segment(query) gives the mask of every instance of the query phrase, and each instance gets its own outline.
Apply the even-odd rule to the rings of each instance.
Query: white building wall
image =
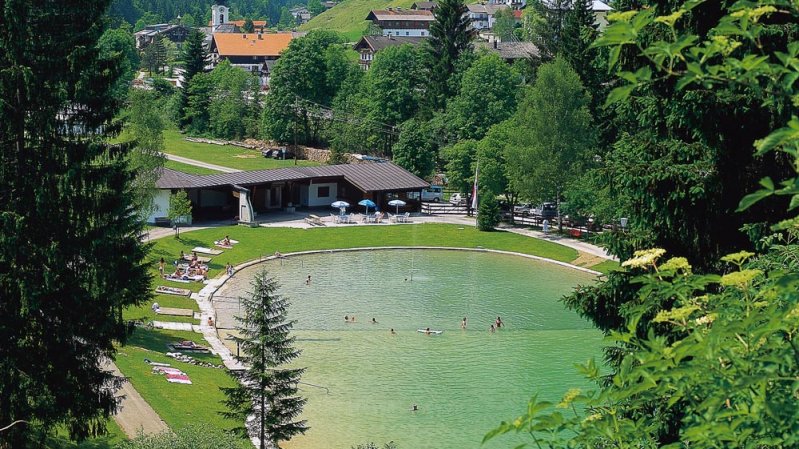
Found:
[[[311,184],[308,188],[308,193],[307,206],[312,207],[329,205],[336,200],[338,192],[337,191],[337,183],[323,183],[319,184]],[[323,190],[327,188],[328,192],[328,196],[320,196],[319,189]]]
[[[421,37],[425,37],[429,36],[429,30],[425,29],[383,29],[383,36],[398,36]]]
[[[153,211],[147,219],[147,223],[154,223],[156,218],[166,217],[168,216],[169,206],[170,190],[158,190],[154,196],[153,201]]]

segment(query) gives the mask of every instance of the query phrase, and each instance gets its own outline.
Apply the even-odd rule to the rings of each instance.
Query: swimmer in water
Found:
[[[345,322],[349,322],[349,316],[347,315],[345,315]]]
[[[495,331],[495,329],[494,324],[491,324],[489,330],[490,333],[494,333]]]
[[[390,334],[392,335],[396,335],[396,333],[394,329],[392,327],[390,330]]]
[[[504,324],[500,317],[498,315],[497,318],[495,322],[496,326],[497,330],[498,329],[503,326],[504,326]]]
[[[377,324],[377,322],[375,318],[373,317],[371,321],[372,324]]]
[[[428,326],[428,328],[426,328],[425,333],[425,335],[431,335],[431,330]]]
[[[311,283],[311,275],[308,275],[306,282],[306,285],[310,285]]]
[[[467,319],[468,318],[464,317],[461,324],[461,329],[464,329],[464,331],[467,327]]]
[[[411,410],[411,411],[416,412],[414,411],[418,411],[418,407],[417,404],[413,404]]]

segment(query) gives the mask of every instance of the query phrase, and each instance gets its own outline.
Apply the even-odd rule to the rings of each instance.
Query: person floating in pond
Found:
[[[311,283],[311,275],[308,275],[306,282],[306,285],[310,285]]]
[[[392,327],[390,330],[390,334],[392,335],[396,335],[396,333],[394,329]]]
[[[464,317],[461,323],[461,329],[464,329],[464,331],[467,327],[467,319],[468,318]]]
[[[349,322],[349,316],[347,315],[345,315],[345,322]]]
[[[375,318],[373,317],[371,321],[372,324],[377,324],[377,322]]]
[[[354,323],[356,320],[356,318],[354,314],[351,318],[351,322]]]
[[[494,334],[495,330],[494,324],[491,324],[489,328],[489,332]]]
[[[496,328],[499,329],[499,328],[504,326],[504,324],[500,317],[498,315],[497,318],[495,322]]]
[[[419,410],[417,404],[413,404],[411,410],[412,411],[414,412]]]
[[[431,335],[431,330],[429,327],[425,329],[425,335]]]

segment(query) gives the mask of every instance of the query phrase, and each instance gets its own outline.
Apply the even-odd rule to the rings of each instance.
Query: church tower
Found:
[[[225,6],[216,4],[212,6],[212,31],[216,31],[219,26],[229,21],[229,8]]]

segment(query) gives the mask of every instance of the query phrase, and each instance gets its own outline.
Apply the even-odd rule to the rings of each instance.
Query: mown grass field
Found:
[[[278,160],[265,158],[257,151],[229,145],[217,145],[185,141],[185,136],[175,129],[168,129],[164,131],[165,148],[163,152],[221,166],[241,170],[255,170],[288,167],[295,165],[295,160]],[[305,166],[319,165],[318,163],[305,160],[298,160],[296,165]]]
[[[312,18],[308,23],[302,25],[298,28],[303,31],[308,31],[316,29],[322,29],[340,32],[348,41],[355,42],[364,34],[369,22],[365,20],[366,16],[372,10],[400,7],[409,9],[415,0],[343,0],[334,7]]]
[[[220,172],[206,168],[182,163],[174,161],[169,160],[165,160],[163,165],[167,168],[191,174],[201,175],[216,174]]]

